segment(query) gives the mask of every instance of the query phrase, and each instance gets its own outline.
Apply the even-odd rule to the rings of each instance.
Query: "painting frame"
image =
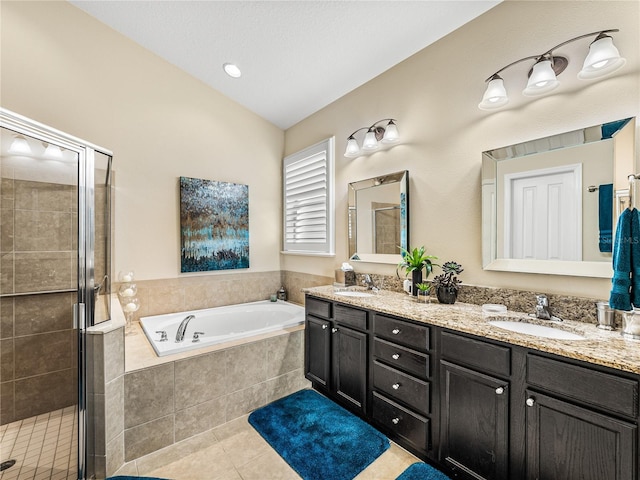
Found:
[[[181,273],[189,273],[249,268],[249,196],[248,185],[180,176],[179,180],[180,192],[180,265]]]

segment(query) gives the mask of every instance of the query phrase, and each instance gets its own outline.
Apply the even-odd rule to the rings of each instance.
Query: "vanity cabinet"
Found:
[[[526,454],[527,480],[557,479],[561,478],[587,480],[607,479],[614,480],[634,480],[638,478],[637,451],[638,381],[533,354],[527,356],[526,429],[527,450]]]
[[[441,333],[440,388],[441,423],[440,438],[440,460],[456,471],[465,472],[471,478],[487,480],[500,480],[508,478],[509,448],[510,349],[448,332]]]
[[[367,367],[368,345],[368,315],[367,311],[308,297],[306,301],[305,342],[305,376],[314,386],[350,409],[362,415],[366,414],[367,404],[368,372]]]
[[[373,353],[371,363],[373,381],[372,410],[372,418],[375,425],[399,443],[422,455],[427,455],[430,449],[431,439],[431,394],[430,342],[431,330],[429,326],[417,324],[403,319],[375,313],[373,320]]]
[[[305,370],[314,387],[361,416],[396,442],[422,459],[435,463],[454,480],[638,480],[640,459],[638,422],[640,414],[640,376],[631,373],[500,341],[493,340],[384,313],[307,296]]]

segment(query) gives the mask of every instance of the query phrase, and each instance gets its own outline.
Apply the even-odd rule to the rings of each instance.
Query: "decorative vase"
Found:
[[[417,270],[417,269],[412,271],[412,292],[413,296],[417,296],[418,289],[416,286],[417,283],[422,283],[422,270]]]
[[[439,286],[436,291],[436,294],[439,302],[443,304],[454,304],[457,298],[457,291],[455,288],[446,286]]]

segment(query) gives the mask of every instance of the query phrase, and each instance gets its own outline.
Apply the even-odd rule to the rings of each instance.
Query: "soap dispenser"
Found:
[[[278,300],[285,301],[287,300],[287,293],[283,286],[277,291]]]

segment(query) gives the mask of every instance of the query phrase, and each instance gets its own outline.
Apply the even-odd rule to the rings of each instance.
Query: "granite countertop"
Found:
[[[313,296],[414,320],[428,324],[520,346],[633,373],[640,374],[640,341],[622,338],[619,330],[609,331],[598,329],[595,324],[591,324],[567,320],[559,324],[554,322],[534,319],[525,313],[508,311],[504,314],[488,318],[482,314],[482,306],[462,303],[450,305],[435,303],[418,303],[415,298],[406,294],[379,290],[373,297],[353,297],[336,295],[333,285],[304,289],[304,292]],[[558,340],[513,332],[489,324],[487,320],[500,320],[525,321],[550,326],[582,335],[585,340]]]

